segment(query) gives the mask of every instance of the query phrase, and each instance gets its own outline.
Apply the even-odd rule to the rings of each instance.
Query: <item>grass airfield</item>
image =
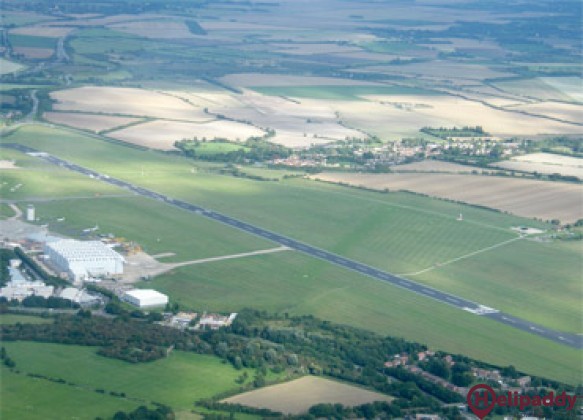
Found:
[[[29,125],[20,129],[4,140],[29,145],[119,178],[205,206],[399,274],[423,269],[516,237],[510,228],[522,224],[545,228],[542,223],[453,203],[402,193],[383,194],[328,185],[301,179],[261,182],[216,174],[217,166],[153,152],[132,149],[72,131]],[[524,371],[570,382],[576,381],[580,372],[573,369],[580,357],[577,351],[443,305],[290,251],[282,253],[180,268],[155,279],[147,285],[160,289],[185,306],[228,311],[250,306],[269,310],[312,314],[337,322],[350,324],[425,343],[433,347],[464,354],[499,365],[513,364]],[[576,248],[564,243],[543,244],[520,239],[499,249],[428,271],[412,278],[559,330],[581,332],[581,325],[576,315],[579,301]],[[70,199],[37,204],[37,215],[47,221],[66,216],[68,230],[97,224],[105,231],[110,229],[142,244],[151,252],[174,252],[173,261],[242,252],[272,247],[268,242],[138,197],[103,198],[99,200]],[[465,224],[454,220],[460,212],[464,212]],[[87,179],[92,188],[101,183]]]

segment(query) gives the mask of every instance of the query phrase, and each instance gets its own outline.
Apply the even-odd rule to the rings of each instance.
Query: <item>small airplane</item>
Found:
[[[89,228],[83,229],[83,232],[86,233],[97,231],[99,228],[98,224],[97,226],[96,224],[93,228]]]

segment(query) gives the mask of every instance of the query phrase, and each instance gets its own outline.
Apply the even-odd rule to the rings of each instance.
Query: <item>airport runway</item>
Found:
[[[261,228],[209,209],[163,195],[158,193],[94,171],[48,154],[23,145],[9,143],[1,146],[20,151],[42,159],[48,162],[59,166],[131,191],[138,194],[208,218],[252,234],[272,241],[308,255],[385,282],[446,304],[469,312],[545,338],[561,344],[579,349],[583,349],[583,336],[553,330],[510,315],[458,296],[437,290],[428,286],[409,280],[313,246],[274,232]]]

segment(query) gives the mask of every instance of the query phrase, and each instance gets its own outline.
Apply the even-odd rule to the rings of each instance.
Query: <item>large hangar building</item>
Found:
[[[50,264],[61,271],[67,273],[72,281],[77,282],[94,277],[109,277],[119,275],[123,273],[123,265],[125,261],[123,257],[100,241],[80,241],[67,239],[54,242],[47,242],[44,247],[44,252],[48,256]]]
[[[135,290],[130,290],[124,293],[121,299],[126,302],[134,306],[141,308],[145,308],[158,307],[165,306],[168,302],[168,296],[154,290],[150,289],[133,289]]]

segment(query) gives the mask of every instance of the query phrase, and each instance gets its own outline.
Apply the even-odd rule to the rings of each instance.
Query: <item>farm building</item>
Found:
[[[124,295],[120,298],[124,301],[132,305],[142,308],[165,306],[168,302],[168,296],[151,289],[136,289],[125,292]]]
[[[67,239],[54,242],[49,242],[45,244],[44,251],[48,258],[51,265],[63,272],[67,273],[72,281],[76,282],[93,277],[112,276],[122,274],[124,259],[121,255],[99,241],[79,241]]]

